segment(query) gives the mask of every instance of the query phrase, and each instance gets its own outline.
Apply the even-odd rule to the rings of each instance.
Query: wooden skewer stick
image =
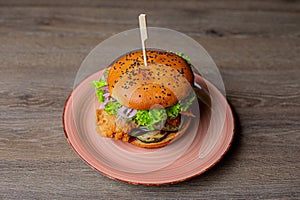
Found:
[[[144,65],[147,66],[147,62],[146,49],[146,41],[148,37],[147,27],[146,22],[146,14],[140,14],[139,17],[139,25],[141,38],[142,46],[143,55],[144,61]]]

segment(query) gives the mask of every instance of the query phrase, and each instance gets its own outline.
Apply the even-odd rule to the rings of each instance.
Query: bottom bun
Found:
[[[150,143],[146,143],[141,141],[136,138],[136,139],[130,142],[133,145],[144,148],[158,148],[163,147],[169,144],[177,139],[185,133],[185,132],[188,128],[191,122],[191,118],[189,118],[184,121],[185,124],[183,124],[181,130],[177,132],[172,132],[167,135],[162,141],[158,142]]]

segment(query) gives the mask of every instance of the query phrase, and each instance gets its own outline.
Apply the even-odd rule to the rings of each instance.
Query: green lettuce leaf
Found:
[[[195,95],[190,95],[190,96],[182,101],[181,100],[180,106],[181,104],[181,111],[187,111],[188,109],[195,99],[196,98]]]
[[[167,119],[167,115],[165,109],[151,109],[150,111],[149,109],[150,122],[147,126],[148,129],[150,130],[154,130],[153,125],[154,125],[162,121],[165,121]]]
[[[116,102],[109,102],[105,105],[104,109],[107,113],[117,116],[118,114],[117,115],[118,110],[122,105],[119,103],[115,101]]]
[[[178,103],[174,105],[166,108],[166,110],[167,116],[171,118],[172,119],[176,118],[181,110],[181,106],[180,103]]]
[[[174,53],[179,56],[186,60],[188,64],[191,64],[191,60],[189,56],[186,55],[185,56],[183,52],[175,52],[169,51],[172,53]]]
[[[96,96],[98,97],[98,101],[100,102],[104,102],[104,95],[103,97],[104,93],[104,90],[102,89],[98,89],[96,92]]]
[[[149,111],[147,110],[138,110],[136,114],[133,118],[134,120],[138,125],[138,126],[142,126],[149,125],[150,123],[150,118]]]
[[[166,108],[166,110],[167,116],[171,118],[172,119],[176,118],[181,111],[187,111],[188,109],[195,99],[195,96],[193,95],[189,95],[187,98],[181,101],[176,104],[175,104],[172,106]]]
[[[102,87],[106,86],[108,85],[107,81],[102,80],[102,78],[101,78],[97,81],[93,81],[91,82],[92,86],[96,89],[96,96],[98,97],[98,101],[100,102],[104,102],[104,98],[105,99],[103,95],[105,94],[105,93]],[[104,75],[107,74],[106,72]]]
[[[101,79],[97,80],[99,81],[92,81],[92,84],[94,88],[98,89],[104,87],[102,86],[106,86],[109,84],[107,82]]]
[[[138,125],[139,126],[148,126],[146,127],[150,130],[154,130],[153,125],[154,125],[162,121],[165,121],[167,117],[167,115],[164,109],[153,109],[149,110],[138,110],[136,115],[133,118],[133,119]]]
[[[104,79],[107,80],[109,71],[109,69],[106,69],[104,74],[103,75]]]

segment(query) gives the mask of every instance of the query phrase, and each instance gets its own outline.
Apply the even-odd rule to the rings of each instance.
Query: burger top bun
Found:
[[[187,97],[194,83],[194,76],[190,66],[185,59],[173,53],[157,50],[159,51],[147,51],[147,60],[148,66],[144,66],[143,53],[140,51],[130,53],[122,57],[112,64],[108,76],[108,88],[111,95],[113,97],[121,104],[128,107],[140,110],[149,110],[154,107],[161,106],[165,108],[176,104],[178,101]]]

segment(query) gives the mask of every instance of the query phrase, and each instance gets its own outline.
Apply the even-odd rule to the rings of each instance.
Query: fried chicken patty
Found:
[[[116,139],[117,140],[121,140],[125,142],[128,142],[130,138],[130,135],[126,133],[130,133],[131,129],[135,127],[135,126],[134,122],[122,122],[115,119],[117,118],[113,115],[108,114],[106,111],[97,109],[96,112],[96,117],[97,115],[96,122],[97,127],[96,131],[102,136]]]

